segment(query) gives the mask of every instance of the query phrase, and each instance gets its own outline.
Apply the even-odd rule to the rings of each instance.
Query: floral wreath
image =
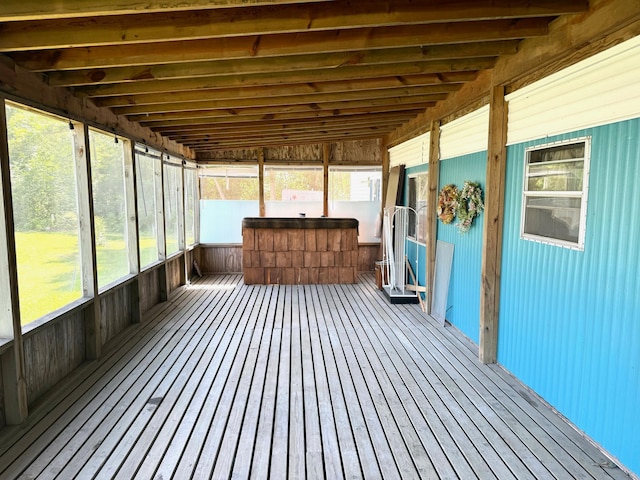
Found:
[[[465,181],[462,190],[458,193],[456,213],[459,221],[456,225],[461,233],[465,233],[468,232],[475,217],[479,215],[484,208],[484,205],[482,195],[483,193],[481,188],[477,182]]]
[[[458,189],[454,184],[450,184],[443,187],[439,192],[437,212],[438,217],[443,223],[448,224],[452,222],[455,216],[458,202]]]

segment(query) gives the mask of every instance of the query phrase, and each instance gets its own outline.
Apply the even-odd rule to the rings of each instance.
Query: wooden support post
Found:
[[[381,154],[382,172],[382,187],[381,210],[381,214],[385,213],[384,212],[384,207],[386,204],[386,199],[387,195],[389,178],[390,162],[389,152],[387,146],[387,137],[382,139],[381,145],[381,149],[380,156]]]
[[[480,312],[479,360],[485,364],[497,362],[500,279],[503,223],[506,162],[506,147],[508,108],[504,96],[504,86],[494,86],[491,91],[487,169],[485,195],[485,219],[483,237],[482,270],[481,285]]]
[[[131,305],[131,323],[140,323],[142,315],[140,299],[141,297],[139,276],[140,268],[140,257],[138,244],[139,230],[137,210],[137,188],[135,148],[134,142],[126,139],[119,139],[125,143],[123,147],[124,161],[125,189],[125,206],[127,218],[127,243],[129,258],[129,273],[137,276],[130,287]]]
[[[425,282],[427,286],[426,295],[427,312],[431,314],[431,309],[434,287],[433,282],[435,269],[435,265],[437,236],[437,218],[436,213],[439,181],[440,135],[440,123],[432,120],[430,132],[429,167],[428,178],[429,186],[427,204],[427,233],[426,266],[426,278]]]
[[[329,214],[328,207],[329,185],[329,169],[330,147],[329,143],[323,143],[323,215],[328,218]]]
[[[164,153],[160,153],[160,160],[155,162],[155,171],[156,177],[155,188],[157,211],[156,216],[156,220],[158,236],[158,245],[159,259],[163,262],[159,269],[158,275],[160,299],[161,302],[168,300],[170,288],[169,283],[169,277],[167,273],[166,234],[165,203],[165,180]]]
[[[264,168],[265,156],[263,148],[259,148],[258,157],[258,170],[259,192],[259,217],[266,217],[265,208],[264,183]]]
[[[95,228],[92,187],[91,164],[89,145],[89,130],[86,124],[74,122],[74,151],[78,196],[78,216],[80,228],[80,251],[82,274],[83,297],[93,299],[92,303],[84,309],[85,333],[85,344],[86,358],[90,360],[99,358],[101,354],[102,339],[101,330],[101,312],[98,291]]]
[[[22,423],[28,416],[28,404],[25,374],[25,366],[20,313],[15,238],[10,177],[10,170],[7,137],[6,114],[4,102],[0,101],[0,257],[0,323],[0,337],[7,338],[12,338],[13,347],[0,354],[0,374],[2,379],[5,417],[7,425]]]
[[[185,204],[185,166],[186,162],[183,161],[180,170],[179,180],[178,184],[179,188],[178,197],[178,247],[182,254],[182,268],[180,268],[180,285],[184,285],[188,283],[188,278],[186,244]]]

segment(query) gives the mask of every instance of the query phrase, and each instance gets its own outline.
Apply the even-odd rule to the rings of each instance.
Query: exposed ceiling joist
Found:
[[[296,32],[332,30],[416,24],[446,24],[456,22],[477,22],[487,19],[505,20],[515,24],[533,19],[583,11],[588,6],[584,0],[539,0],[535,2],[497,2],[490,0],[442,1],[417,2],[409,0],[370,0],[366,2],[354,2],[335,0],[328,9],[321,3],[187,11],[166,13],[124,15],[15,22],[5,23],[0,30],[0,52],[20,51],[42,49],[173,41]]]
[[[14,64],[42,77],[59,99],[74,97],[85,105],[121,118],[124,125],[136,124],[199,155],[221,149],[377,138],[391,134],[452,98],[468,91],[472,83],[519,52],[523,42],[545,39],[556,20],[588,11],[587,0],[372,0],[365,2],[346,0],[179,0],[156,1],[90,0],[43,2],[32,0],[4,0],[0,6],[0,49],[8,70]]]

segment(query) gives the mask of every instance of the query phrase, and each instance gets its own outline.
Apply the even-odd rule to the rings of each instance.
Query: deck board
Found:
[[[0,430],[0,478],[144,478],[254,478],[258,479],[423,478],[573,478],[596,479],[627,478],[623,471],[612,467],[608,457],[499,366],[479,364],[475,346],[452,327],[442,328],[413,305],[390,305],[367,274],[356,285],[245,286],[240,275],[207,276],[190,287],[182,288],[111,343],[100,361],[85,364],[35,407],[26,425]]]

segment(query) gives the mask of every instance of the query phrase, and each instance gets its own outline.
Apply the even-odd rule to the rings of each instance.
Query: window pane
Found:
[[[91,151],[92,177],[97,264],[98,272],[98,284],[100,288],[113,282],[129,274],[128,253],[126,231],[126,216],[123,141],[116,143],[114,137],[91,129],[89,138]]]
[[[166,246],[166,252],[167,256],[172,254],[178,252],[179,248],[178,200],[181,194],[181,182],[180,167],[175,165],[165,164],[164,167],[165,176],[164,181],[164,202]]]
[[[242,243],[242,218],[247,217],[255,217],[259,216],[258,172],[257,167],[233,167],[221,166],[200,170],[201,193],[200,210],[200,243]]]
[[[573,161],[531,164],[529,168],[527,187],[529,191],[582,191],[584,161],[579,161]]]
[[[158,246],[157,219],[156,188],[160,189],[160,179],[159,175],[161,166],[160,153],[137,145],[136,152],[137,202],[139,237],[140,263],[142,268],[159,260]]]
[[[73,131],[69,130],[68,122],[16,106],[8,104],[6,108],[13,203],[20,305],[23,325],[28,323],[82,297],[76,178],[73,143]]]
[[[195,243],[195,210],[196,206],[195,204],[196,192],[195,188],[197,176],[197,171],[194,169],[184,169],[185,187],[185,237],[186,245],[190,246]]]
[[[359,242],[380,242],[379,234],[376,230],[376,220],[381,210],[381,168],[371,167],[357,169],[344,167],[329,167],[329,217],[357,218],[359,222]]]
[[[579,238],[581,198],[545,197],[527,197],[525,207],[524,232],[528,234],[552,238],[577,243]]]
[[[265,212],[267,217],[296,217],[303,213],[308,217],[319,217],[323,215],[323,185],[324,179],[322,168],[314,167],[265,167]]]
[[[412,211],[408,217],[408,236],[413,238],[422,243],[426,242],[427,227],[426,222],[428,190],[428,173],[424,172],[408,178],[408,206],[415,210],[415,215]]]
[[[530,151],[529,156],[529,163],[533,163],[557,161],[577,159],[583,159],[585,155],[585,145],[584,141],[579,143],[571,144],[566,144],[537,149]]]

